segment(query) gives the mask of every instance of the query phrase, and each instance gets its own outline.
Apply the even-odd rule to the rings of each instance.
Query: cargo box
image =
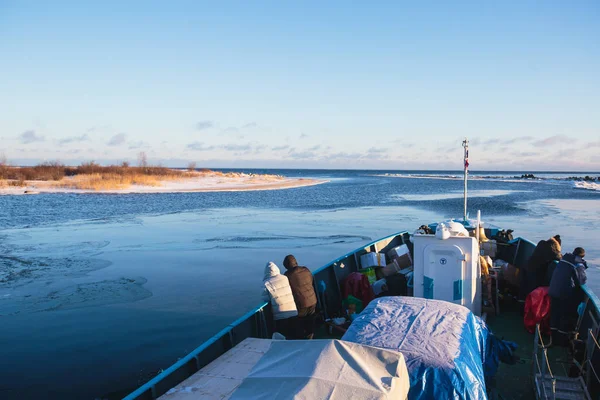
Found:
[[[387,252],[387,255],[389,260],[393,260],[406,254],[408,254],[410,258],[410,253],[409,249],[407,245],[403,244],[403,245],[393,248]]]
[[[364,254],[360,258],[361,268],[367,268],[376,266],[383,267],[386,265],[386,258],[385,254],[372,252]]]
[[[413,265],[413,261],[409,253],[404,254],[404,255],[394,258],[394,260],[399,268],[400,269],[404,269],[409,267]]]
[[[497,249],[497,244],[495,240],[491,240],[486,242],[481,243],[481,255],[491,257],[492,259],[496,257]]]
[[[382,271],[383,276],[386,277],[394,275],[398,273],[401,269],[398,265],[396,261],[397,260],[394,260],[381,269]]]

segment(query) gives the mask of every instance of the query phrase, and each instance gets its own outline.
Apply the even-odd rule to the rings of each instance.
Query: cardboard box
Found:
[[[394,260],[400,269],[404,269],[409,267],[413,265],[413,261],[410,255],[410,253],[407,253],[403,255],[395,258]]]
[[[384,277],[392,276],[393,275],[399,273],[403,271],[407,271],[412,270],[413,263],[409,253],[397,257],[390,263],[384,267],[380,269]]]
[[[404,244],[403,245],[393,248],[387,252],[388,259],[391,260],[396,259],[394,258],[400,257],[406,254],[410,256],[410,252],[408,246]]]
[[[385,254],[372,252],[364,254],[360,258],[361,268],[367,268],[371,267],[378,266],[382,267],[386,265],[386,259]]]
[[[390,276],[397,274],[401,270],[395,260],[394,260],[381,269],[383,274],[383,276],[387,277]]]
[[[492,258],[492,259],[496,257],[497,248],[497,244],[495,240],[489,240],[491,241],[481,243],[480,251],[482,256],[488,256]]]

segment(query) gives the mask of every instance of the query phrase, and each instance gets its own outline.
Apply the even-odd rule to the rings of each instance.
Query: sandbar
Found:
[[[70,193],[83,194],[87,193],[120,194],[149,193],[205,192],[251,191],[288,189],[315,185],[329,182],[325,180],[303,178],[293,178],[276,175],[258,175],[239,172],[225,174],[218,172],[208,172],[194,177],[160,181],[159,186],[143,185],[132,185],[125,188],[114,188],[101,190],[81,189],[69,187],[69,180],[75,178],[67,177],[58,182],[46,181],[27,181],[25,186],[20,187],[6,186],[0,186],[0,195],[19,195],[49,193]]]

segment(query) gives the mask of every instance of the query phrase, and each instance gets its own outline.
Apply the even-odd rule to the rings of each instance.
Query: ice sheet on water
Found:
[[[142,286],[147,282],[144,278],[115,277],[94,281],[90,277],[90,273],[112,266],[112,262],[102,257],[103,251],[111,244],[109,240],[68,241],[77,235],[64,237],[60,240],[45,233],[37,233],[43,241],[37,241],[15,232],[3,236],[5,240],[0,241],[0,316],[45,311],[77,308],[134,301],[148,297],[153,294]]]
[[[111,265],[110,261],[100,259],[67,257],[68,258],[58,258],[42,257],[26,258],[21,256],[5,255],[0,255],[0,288],[14,288],[24,286],[33,282],[46,281],[50,281],[61,278],[71,278],[84,276],[93,271],[105,268]]]
[[[438,200],[462,198],[464,197],[464,192],[458,190],[453,192],[445,193],[423,194],[394,194],[390,196],[394,199],[406,200],[413,201],[419,201]],[[522,190],[472,190],[468,192],[469,198],[480,197],[489,197],[502,196],[519,193],[526,192]]]
[[[557,173],[536,173],[534,178],[524,178],[518,175],[521,174],[516,172],[513,174],[485,174],[469,173],[468,178],[469,181],[484,181],[518,183],[536,183],[553,184],[568,185],[573,183],[575,188],[589,189],[594,190],[600,190],[600,184],[592,182],[573,181],[573,174]],[[451,180],[464,180],[464,175],[460,174],[458,175],[441,173],[421,174],[396,173],[388,173],[384,174],[372,175],[378,177],[416,179]],[[574,174],[580,177],[586,174]]]
[[[266,241],[270,248],[299,248],[310,247],[318,245],[325,245],[337,243],[351,243],[358,242],[363,243],[372,239],[368,236],[356,235],[336,235],[314,236],[288,235],[264,235],[258,234],[254,236],[230,236],[216,237],[205,239],[197,239],[193,242],[200,244],[215,244],[204,249],[230,249],[251,248],[254,243],[260,244],[261,248],[265,246]]]
[[[147,282],[144,278],[122,278],[117,279],[69,285],[60,289],[48,291],[37,290],[29,292],[25,291],[20,291],[15,295],[5,298],[0,296],[0,316],[38,312],[71,309],[86,307],[95,307],[103,305],[137,301],[152,296],[151,292],[142,286]]]
[[[588,190],[599,191],[600,193],[600,183],[589,182],[581,181],[576,181],[578,182],[574,182],[574,188],[579,189],[584,189]]]

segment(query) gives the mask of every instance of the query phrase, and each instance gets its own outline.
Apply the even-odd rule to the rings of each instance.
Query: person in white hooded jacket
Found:
[[[264,301],[270,301],[272,306],[272,312],[275,320],[276,330],[285,336],[291,338],[295,337],[295,322],[298,312],[287,276],[281,274],[279,268],[272,262],[268,262],[265,268],[264,278],[263,282],[264,286],[262,297]]]

